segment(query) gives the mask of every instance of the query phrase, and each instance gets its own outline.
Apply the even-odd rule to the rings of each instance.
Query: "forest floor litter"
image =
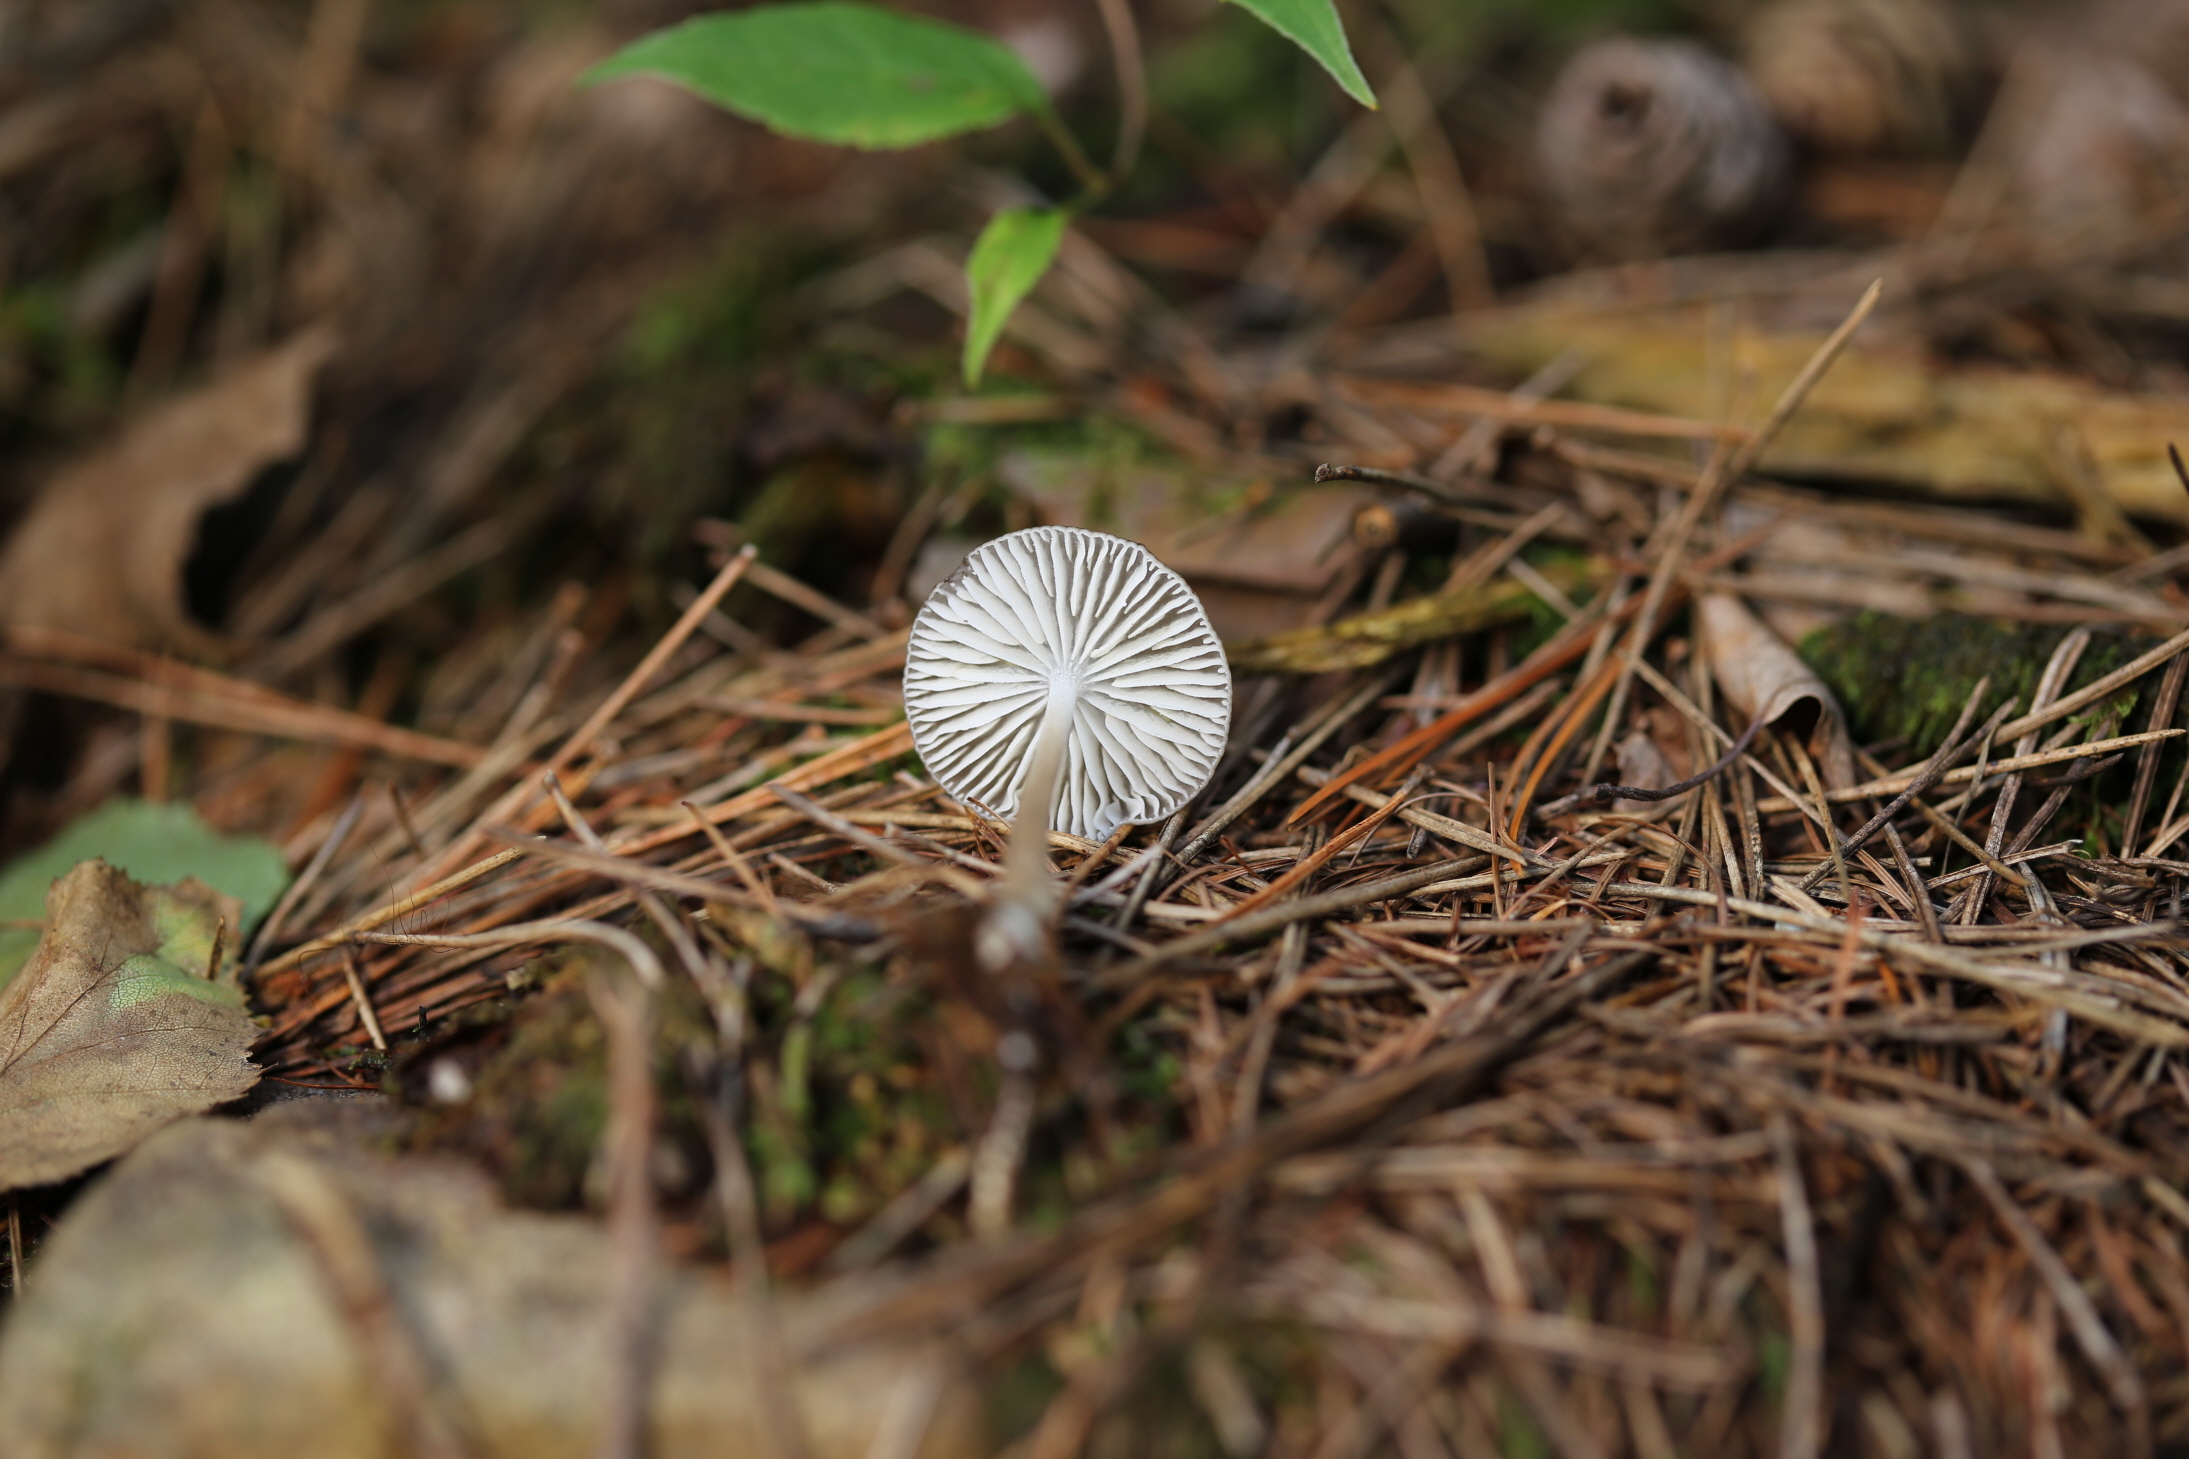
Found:
[[[975,395],[948,374],[963,286],[938,202],[949,165],[824,155],[646,93],[568,90],[604,37],[492,28],[461,6],[359,57],[324,0],[307,35],[253,6],[212,6],[101,50],[0,171],[57,228],[99,232],[55,149],[103,135],[114,190],[150,168],[177,190],[137,276],[135,352],[87,433],[73,397],[0,374],[27,473],[0,556],[0,849],[18,855],[124,794],[277,847],[291,874],[270,907],[104,878],[139,926],[126,964],[226,1032],[256,1019],[249,1122],[217,1113],[19,1179],[2,1149],[11,1287],[0,1316],[0,1448],[58,1456],[79,1430],[154,1454],[256,1417],[271,1452],[574,1455],[643,1431],[659,1453],[830,1455],[1941,1455],[2189,1452],[2189,596],[2180,323],[2145,254],[2066,269],[1939,176],[1907,236],[1509,276],[1495,164],[1462,218],[1417,149],[1245,184],[1217,204],[1075,230]],[[1048,842],[1064,895],[1053,960],[996,978],[971,950],[1009,828],[943,792],[913,754],[901,687],[911,614],[978,541],[1039,522],[1139,540],[1202,593],[1234,670],[1232,734],[1211,788],[1168,821]],[[0,862],[2,1012],[69,976]],[[461,72],[477,115],[412,115]],[[794,242],[760,239],[752,214],[781,205]],[[1879,207],[1907,189],[1843,171]]]

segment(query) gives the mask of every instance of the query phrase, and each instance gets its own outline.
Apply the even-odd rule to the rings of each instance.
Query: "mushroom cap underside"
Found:
[[[1228,734],[1231,700],[1229,665],[1201,603],[1184,581],[1137,543],[1083,528],[1041,527],[1005,535],[980,547],[927,599],[910,634],[904,679],[906,711],[916,749],[926,767],[955,799],[1013,818],[1043,719],[1053,703],[1068,719],[1050,825],[1069,834],[1100,841],[1122,824],[1157,820],[1172,814],[1208,784]]]

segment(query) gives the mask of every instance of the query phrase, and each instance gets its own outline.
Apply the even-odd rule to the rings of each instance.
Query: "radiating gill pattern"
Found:
[[[1070,726],[1050,824],[1059,831],[1100,841],[1118,826],[1170,816],[1208,781],[1228,732],[1232,688],[1227,661],[1198,599],[1184,582],[1137,543],[1084,529],[1044,527],[1014,533],[983,545],[930,596],[911,630],[904,687],[907,715],[916,748],[928,770],[952,796],[1012,817],[1051,692],[1067,696]]]

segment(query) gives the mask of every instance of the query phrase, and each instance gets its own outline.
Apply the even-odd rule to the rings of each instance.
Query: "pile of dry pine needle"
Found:
[[[1029,989],[962,976],[965,909],[993,874],[999,830],[950,803],[911,760],[896,691],[903,631],[732,555],[667,638],[629,667],[588,653],[615,614],[560,596],[524,631],[467,644],[464,713],[387,723],[416,664],[377,656],[354,712],[308,701],[299,671],[522,538],[523,504],[472,520],[514,449],[716,218],[775,219],[804,195],[931,197],[941,163],[854,164],[567,83],[607,42],[420,16],[423,38],[356,60],[367,6],[185,6],[185,24],[132,37],[169,6],[32,6],[67,45],[10,54],[24,271],[102,249],[70,304],[76,327],[128,338],[127,388],[162,390],[191,356],[194,322],[231,363],[303,318],[347,315],[348,435],[379,443],[381,396],[439,359],[426,424],[369,474],[337,521],[272,535],[282,569],[226,626],[247,639],[305,625],[234,675],[15,626],[0,661],[7,687],[113,706],[59,802],[79,809],[135,772],[220,821],[294,827],[303,871],[250,952],[270,1076],[296,1085],[426,1085],[451,1029],[524,1024],[544,959],[582,935],[655,977],[635,1004],[604,1004],[618,1062],[612,1181],[623,1250],[728,1248],[741,1275],[887,1275],[865,1324],[943,1340],[1000,1402],[997,1442],[1024,1454],[1210,1452],[1337,1456],[2177,1451],[2189,1441],[2181,755],[2146,736],[2176,720],[2184,674],[2181,554],[1996,517],[1791,491],[1746,470],[1772,429],[1745,433],[1548,399],[1556,379],[1508,395],[1436,382],[1317,378],[1299,399],[1174,325],[1084,238],[1057,284],[1090,322],[1047,319],[1049,375],[1201,464],[1241,443],[1177,399],[1235,426],[1298,411],[1324,438],[1264,458],[1436,463],[1361,519],[1379,562],[1371,612],[1327,622],[1369,574],[1340,577],[1322,625],[1242,647],[1234,749],[1211,791],[1174,824],[1094,847],[1056,839],[1073,892],[1054,973]],[[2028,703],[1972,702],[1947,751],[1904,746],[1835,789],[1828,745],[1765,725],[1712,779],[1664,801],[1585,793],[1606,778],[1674,783],[1711,769],[1752,718],[1720,699],[1729,665],[1691,628],[1691,599],[1968,607],[2066,629],[2131,625],[2156,645],[2064,694],[2087,637],[2069,630]],[[1183,246],[1369,330],[1404,313],[1441,266],[1455,301],[1483,298],[1475,207],[1424,126],[1381,274],[1312,250],[1386,148],[1382,114],[1356,118],[1254,244],[1249,230],[1086,228],[1170,268]],[[843,1209],[771,1188],[771,1139],[800,1065],[810,1126],[843,1110],[918,1106],[931,1129],[881,1159]],[[714,1143],[711,1196],[636,1179],[647,1125],[674,1119],[683,1068],[643,1077],[692,1000],[747,1140]],[[909,288],[958,309],[957,241],[919,239],[836,283],[853,296]],[[2083,313],[2178,318],[2159,275],[2039,269]],[[875,1094],[810,1050],[877,1017],[915,1046]],[[764,640],[720,611],[732,584],[780,597],[828,626],[796,645]],[[78,214],[171,171],[166,225],[109,238]],[[1414,525],[1464,524],[1442,591],[1398,594]],[[1150,314],[1166,359],[1139,389],[1127,318]],[[214,207],[279,159],[280,207]],[[2093,374],[2118,367],[2081,324],[2059,332]],[[1593,556],[1569,577],[1524,550],[1547,542]],[[75,408],[58,367],[25,417]],[[1520,652],[1514,605],[1563,625]],[[1491,68],[1462,97],[1516,114]],[[1698,462],[1630,449],[1646,437],[1696,443]],[[451,75],[490,81],[477,104],[444,105]],[[346,454],[338,431],[314,449],[313,487]],[[1747,261],[1813,281],[1809,255]]]
[[[968,977],[967,914],[997,870],[1000,829],[919,774],[896,703],[905,637],[736,552],[665,637],[583,718],[556,701],[569,672],[545,623],[505,731],[483,750],[299,703],[206,670],[17,634],[54,677],[186,722],[336,741],[447,767],[359,833],[363,797],[334,825],[251,951],[271,1074],[299,1083],[357,1082],[360,1054],[509,995],[544,950],[603,941],[643,972],[633,1018],[610,1020],[611,1057],[627,1076],[648,1066],[656,1004],[690,978],[732,1064],[776,1061],[751,1008],[781,978],[809,1023],[855,967],[932,994],[979,1065],[962,1134],[854,1223],[765,1230],[739,1142],[716,1147],[732,1256],[779,1272],[901,1270],[871,1327],[948,1338],[983,1375],[1037,1350],[1058,1379],[1016,1452],[1153,1452],[1179,1392],[1228,1453],[1704,1454],[2152,1452],[2189,1442],[2188,986],[2179,929],[2181,790],[2156,776],[2189,661],[2181,633],[2072,694],[2061,690],[2088,634],[2069,634],[2028,705],[1974,697],[1939,753],[1832,788],[1824,744],[1715,702],[1739,672],[1684,635],[1690,599],[1744,584],[1730,569],[1760,540],[1725,528],[1745,506],[1871,541],[1878,573],[1952,553],[1977,583],[2011,574],[2035,618],[2178,629],[2182,611],[2113,546],[1956,509],[1826,500],[1754,480],[1748,469],[1859,321],[1858,309],[1754,434],[1719,430],[1704,466],[1613,450],[1571,408],[1552,426],[1518,393],[1503,413],[1534,430],[1526,489],[1386,476],[1395,508],[1458,511],[1495,529],[1440,595],[1242,649],[1233,755],[1197,806],[1099,846],[1051,838],[1071,894],[1054,967],[1019,989]],[[1644,551],[1617,559],[1584,607],[1517,553],[1537,533],[1587,541],[1583,478],[1658,508]],[[657,1218],[643,1155],[654,1095],[645,1076],[616,1078],[614,1223],[641,1235]],[[1657,800],[1598,796],[1619,727],[1651,722],[1697,783]],[[1513,663],[1503,628],[1449,638],[1506,567],[1569,621]],[[795,655],[757,644],[718,610],[743,580],[832,624]],[[2093,766],[2134,775],[2116,854],[2093,856],[2060,811]],[[1173,1076],[1152,1141],[1119,1134],[1118,1047],[1165,1050]],[[1031,1183],[1079,1160],[1066,1203],[1027,1223]],[[2082,714],[2143,684],[2135,725]]]

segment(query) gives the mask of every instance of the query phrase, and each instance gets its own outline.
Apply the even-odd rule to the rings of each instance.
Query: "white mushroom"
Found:
[[[953,797],[1014,819],[1012,880],[1022,891],[1045,871],[1048,827],[1090,840],[1104,840],[1120,825],[1162,819],[1179,809],[1209,782],[1226,740],[1232,699],[1228,663],[1199,600],[1181,579],[1135,542],[1078,528],[1042,527],[1010,534],[981,546],[929,596],[910,633],[904,682],[906,711],[915,747],[927,768]],[[1024,951],[1023,927],[1009,939]]]
[[[1078,528],[1044,527],[1014,533],[980,546],[927,600],[910,634],[904,683],[907,716],[918,754],[951,796],[1013,817],[1043,744],[1058,743],[1062,756],[1049,809],[1055,829],[1100,841],[1121,825],[1165,818],[1205,787],[1225,743],[1232,695],[1228,665],[1204,610],[1189,586],[1137,543]]]

